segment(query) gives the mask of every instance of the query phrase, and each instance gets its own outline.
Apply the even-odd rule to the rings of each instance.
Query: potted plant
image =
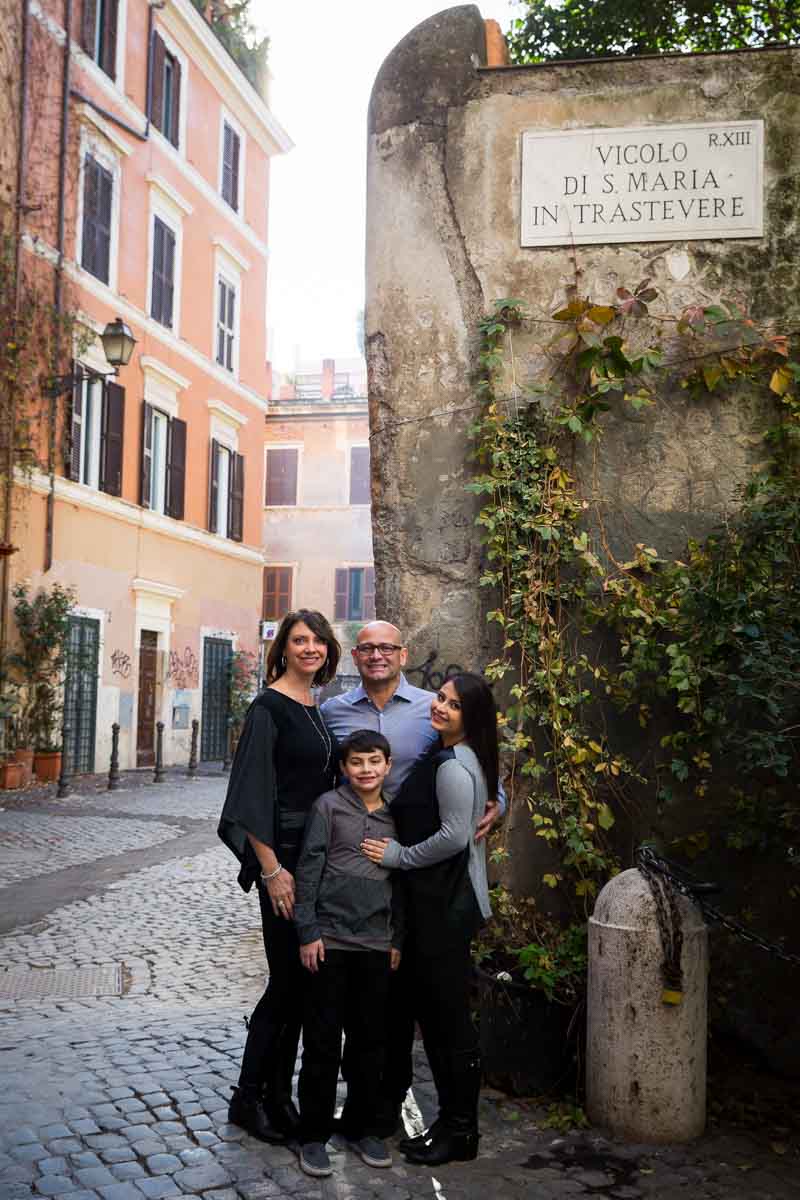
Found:
[[[13,589],[15,622],[17,627],[18,645],[16,651],[8,656],[20,697],[18,718],[16,722],[16,744],[15,757],[30,773],[36,753],[44,755],[40,764],[46,778],[57,778],[58,768],[53,776],[54,754],[60,753],[58,742],[59,718],[69,635],[69,615],[75,601],[74,591],[55,582],[49,589],[41,588],[34,596],[30,596],[28,583],[20,582]]]
[[[258,658],[252,651],[237,650],[232,653],[229,663],[229,722],[231,739],[230,752],[234,754],[246,713],[257,691],[258,675]]]
[[[473,953],[478,981],[478,1003],[484,1078],[489,1083],[515,1095],[529,1095],[573,1087],[578,1079],[587,960],[586,925],[572,924],[564,926],[542,915],[532,897],[516,898],[500,885],[491,890],[493,914],[474,945]]]

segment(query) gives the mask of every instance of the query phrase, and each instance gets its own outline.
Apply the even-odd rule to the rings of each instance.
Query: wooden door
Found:
[[[157,677],[157,657],[158,635],[155,631],[142,630],[139,657],[137,740],[137,766],[153,765],[155,760],[155,732]]]

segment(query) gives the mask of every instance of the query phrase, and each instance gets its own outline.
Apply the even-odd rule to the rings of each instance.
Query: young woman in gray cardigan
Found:
[[[399,1144],[409,1161],[432,1166],[450,1161],[475,1159],[478,1147],[477,1113],[480,1082],[480,1060],[477,1034],[469,1012],[470,940],[490,912],[483,842],[475,843],[475,831],[489,798],[496,798],[499,774],[496,709],[491,690],[480,676],[462,673],[445,682],[432,703],[431,721],[442,742],[413,769],[391,806],[398,838],[365,838],[361,847],[370,861],[403,872],[406,907],[406,933],[403,958],[392,1008],[390,1065],[385,1077],[384,1106],[398,1108],[410,1083],[410,1054],[415,1018],[419,1023],[438,1094],[440,1115],[427,1133]]]

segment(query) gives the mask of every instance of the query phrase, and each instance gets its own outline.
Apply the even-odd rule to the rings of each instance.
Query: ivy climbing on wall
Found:
[[[647,279],[631,290],[621,287],[608,302],[574,294],[551,317],[553,336],[540,358],[538,376],[521,386],[513,340],[528,331],[531,318],[522,299],[499,299],[480,325],[479,418],[473,428],[477,472],[468,487],[480,497],[486,568],[480,581],[492,597],[488,619],[500,631],[500,651],[486,671],[508,697],[502,719],[513,797],[527,804],[536,833],[556,851],[542,882],[568,896],[575,911],[586,911],[601,885],[619,868],[609,831],[643,789],[664,800],[677,785],[702,800],[716,771],[724,781],[728,845],[778,847],[790,857],[800,827],[800,802],[782,783],[797,767],[800,736],[800,349],[798,330],[760,327],[734,304],[690,305],[678,314],[658,311],[659,292]],[[666,402],[678,392],[731,404],[754,403],[764,409],[757,466],[739,493],[735,512],[705,539],[689,542],[680,558],[662,557],[657,546],[633,545],[623,557],[609,544],[595,486],[582,485],[575,467],[577,445],[590,459],[619,408],[641,411]],[[608,704],[634,721],[648,752],[632,761],[614,745],[601,713]]]

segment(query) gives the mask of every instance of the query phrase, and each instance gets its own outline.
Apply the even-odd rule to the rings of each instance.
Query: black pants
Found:
[[[390,1033],[383,1089],[384,1103],[390,1110],[402,1103],[414,1076],[412,1058],[415,1020],[419,1023],[427,1056],[439,1091],[442,1074],[440,1065],[446,1056],[477,1055],[479,1050],[479,1036],[470,1014],[469,997],[471,974],[470,938],[457,938],[454,944],[443,946],[439,953],[423,953],[415,949],[413,934],[406,943],[399,971],[392,977],[389,1000]],[[440,1106],[447,1098],[439,1095]]]
[[[388,951],[358,950],[328,950],[318,972],[310,975],[306,985],[303,1026],[303,1055],[298,1090],[301,1119],[301,1141],[325,1143],[332,1133],[338,1075],[341,1062],[343,1031],[347,1039],[347,1097],[342,1116],[342,1133],[354,1141],[377,1132],[376,1119],[385,1054],[390,957]]]
[[[251,1016],[240,1073],[240,1085],[264,1090],[267,1103],[280,1103],[291,1096],[294,1068],[297,1056],[302,1020],[302,998],[308,974],[300,964],[298,941],[293,921],[274,915],[267,889],[259,884],[259,895],[264,943],[269,971],[269,980],[266,990]],[[284,864],[293,874],[295,865],[284,856]]]

